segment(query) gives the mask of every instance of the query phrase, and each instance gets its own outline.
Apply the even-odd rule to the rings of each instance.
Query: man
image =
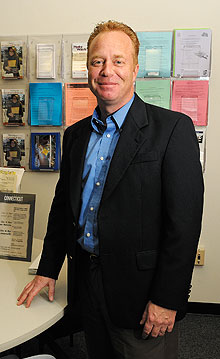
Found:
[[[58,183],[49,218],[48,228],[44,243],[44,248],[37,277],[27,285],[19,298],[18,305],[27,300],[27,307],[42,287],[49,286],[49,299],[53,301],[55,281],[67,253],[68,259],[68,300],[71,305],[79,296],[82,309],[83,324],[90,358],[168,359],[177,358],[177,326],[174,322],[184,317],[201,224],[203,185],[198,146],[193,124],[187,116],[144,103],[134,92],[134,84],[138,71],[138,58],[139,42],[133,30],[121,23],[109,21],[98,25],[88,40],[88,76],[90,88],[97,98],[98,106],[92,116],[81,121],[66,130],[63,143],[63,159]]]

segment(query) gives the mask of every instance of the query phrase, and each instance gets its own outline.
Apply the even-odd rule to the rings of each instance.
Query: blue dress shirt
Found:
[[[95,109],[91,120],[91,124],[93,129],[87,149],[82,179],[82,194],[81,198],[82,202],[81,210],[79,220],[79,236],[78,241],[82,248],[91,253],[99,254],[99,249],[97,223],[97,215],[103,191],[111,160],[113,156],[120,134],[120,129],[134,99],[134,94],[132,99],[115,113],[107,117],[105,125],[99,118],[99,112]]]

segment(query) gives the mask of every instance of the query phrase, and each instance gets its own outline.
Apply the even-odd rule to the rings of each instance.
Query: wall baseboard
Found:
[[[188,306],[187,311],[188,313],[205,314],[209,314],[220,315],[220,303],[208,303],[192,302],[188,302]]]

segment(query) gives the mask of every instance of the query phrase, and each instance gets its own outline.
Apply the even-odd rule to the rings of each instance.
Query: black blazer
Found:
[[[161,306],[178,311],[177,319],[184,315],[186,306],[196,250],[201,228],[201,222],[203,199],[203,181],[199,155],[198,143],[191,119],[185,115],[144,103],[136,94],[134,101],[124,122],[109,170],[98,213],[98,228],[101,266],[105,293],[109,314],[113,323],[120,327],[129,328],[137,327],[145,307],[149,300]],[[63,145],[63,155],[59,180],[49,217],[48,228],[44,243],[44,248],[38,271],[40,275],[57,278],[65,256],[68,255],[68,299],[70,305],[77,298],[75,270],[77,227],[81,203],[81,181],[87,147],[91,132],[90,116],[65,130]]]

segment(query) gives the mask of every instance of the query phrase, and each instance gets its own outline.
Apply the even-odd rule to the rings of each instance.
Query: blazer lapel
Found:
[[[147,140],[146,135],[144,135],[142,129],[148,125],[148,121],[145,103],[136,95],[133,103],[123,124],[119,140],[114,153],[109,170],[103,194],[102,201],[106,200],[115,188],[127,169],[136,154],[144,142]]]
[[[73,134],[72,139],[72,146],[70,152],[70,165],[71,169],[70,176],[70,199],[73,212],[76,219],[78,218],[79,214],[80,206],[81,190],[82,176],[84,165],[84,161],[86,154],[87,148],[91,133],[90,118],[84,126],[79,128],[77,132]]]

